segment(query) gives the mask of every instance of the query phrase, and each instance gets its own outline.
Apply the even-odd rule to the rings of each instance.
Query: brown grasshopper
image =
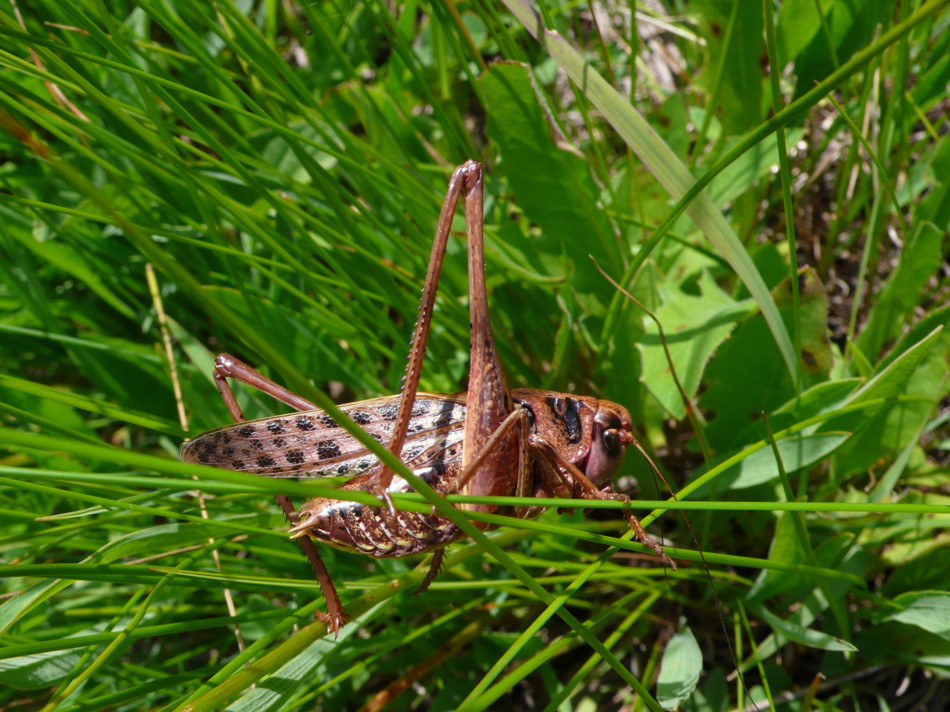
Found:
[[[593,398],[528,389],[509,390],[495,349],[488,312],[483,249],[483,166],[472,159],[454,171],[445,196],[426,277],[401,394],[343,405],[339,408],[400,459],[416,475],[441,494],[629,500],[628,496],[613,491],[610,482],[629,444],[634,443],[630,413],[618,404]],[[438,515],[395,510],[389,494],[412,490],[404,479],[393,475],[369,450],[311,402],[288,391],[228,354],[216,358],[214,378],[235,424],[209,431],[181,445],[181,460],[273,477],[353,476],[340,490],[376,492],[389,506],[373,507],[338,499],[314,498],[296,511],[286,497],[277,497],[313,567],[327,603],[327,613],[319,615],[334,632],[346,618],[331,578],[309,536],[340,549],[380,557],[399,557],[434,551],[433,561],[423,589],[439,571],[443,547],[465,535],[450,521]],[[470,378],[467,393],[451,395],[417,392],[435,295],[450,229],[460,196],[464,196],[467,235],[471,332]],[[234,378],[281,401],[299,412],[246,422],[226,378]],[[524,518],[536,516],[542,507],[468,504],[466,510],[498,512]],[[633,513],[624,510],[634,534],[669,566],[676,568],[659,544],[647,535]],[[483,530],[491,525],[475,522]]]

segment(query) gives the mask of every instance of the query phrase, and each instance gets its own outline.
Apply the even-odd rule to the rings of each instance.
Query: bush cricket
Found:
[[[610,481],[628,445],[635,442],[630,414],[621,405],[593,398],[528,389],[509,390],[495,348],[488,312],[483,249],[484,168],[472,159],[454,170],[446,193],[431,254],[401,394],[343,405],[341,409],[440,494],[630,500],[612,489]],[[221,354],[215,361],[214,379],[235,424],[215,429],[182,444],[181,459],[269,477],[353,476],[339,489],[375,492],[388,506],[374,507],[338,499],[313,498],[296,511],[286,496],[277,498],[314,569],[326,599],[327,613],[318,615],[333,633],[346,621],[341,602],[312,539],[346,550],[376,557],[399,557],[432,551],[435,555],[423,589],[439,571],[443,547],[465,535],[450,521],[437,515],[395,510],[389,494],[411,491],[407,482],[393,473],[316,405],[288,391],[228,354]],[[451,224],[460,198],[464,201],[467,234],[471,336],[470,376],[467,393],[451,395],[417,392],[435,296]],[[298,412],[246,422],[226,379],[233,378],[278,399]],[[673,569],[675,565],[628,509],[624,512],[636,537]],[[543,508],[530,506],[504,507],[471,503],[464,508],[484,512],[498,512],[524,518],[536,516]]]

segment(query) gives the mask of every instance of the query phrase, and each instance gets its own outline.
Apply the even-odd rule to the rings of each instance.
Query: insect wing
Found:
[[[438,429],[416,435],[409,435],[402,451],[401,458],[409,470],[431,487],[443,494],[456,494],[456,476],[461,469],[462,458],[464,446],[464,430],[460,419],[457,427]],[[393,493],[413,491],[407,482],[400,476],[394,475],[387,489]]]
[[[243,422],[209,431],[183,444],[180,454],[182,460],[269,477],[308,477],[353,476],[371,471],[379,466],[379,460],[321,409]],[[452,396],[418,393],[414,404],[408,435],[402,451],[402,460],[411,464],[415,461],[438,462],[440,449],[454,445],[455,438],[445,435],[463,427],[465,413],[464,395]],[[339,406],[373,438],[384,444],[389,441],[401,398],[396,395]]]

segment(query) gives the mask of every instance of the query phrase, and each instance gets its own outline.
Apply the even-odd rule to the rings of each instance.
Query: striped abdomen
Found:
[[[349,501],[324,498],[315,498],[305,503],[299,511],[300,522],[294,529],[299,532],[305,531],[319,541],[340,549],[377,557],[396,558],[425,552],[442,547],[462,537],[463,533],[450,521],[438,515],[396,510],[395,517],[386,506],[369,506]],[[451,494],[456,492],[455,482],[461,468],[462,443],[459,430],[447,435],[408,465],[415,474],[441,494]],[[374,472],[354,478],[341,486],[341,490],[366,491],[368,483],[376,476]],[[395,493],[412,491],[407,482],[397,475],[393,479],[388,491]]]

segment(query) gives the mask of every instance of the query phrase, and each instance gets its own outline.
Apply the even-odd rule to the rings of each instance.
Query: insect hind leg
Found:
[[[292,392],[268,378],[230,354],[222,353],[217,356],[215,360],[213,376],[223,400],[235,422],[246,420],[226,379],[233,378],[270,396],[299,411],[317,410],[318,406],[310,401]]]
[[[420,595],[426,591],[441,571],[444,560],[444,549],[440,548],[433,551],[433,555],[429,565],[429,569],[424,579],[414,594],[416,596]]]
[[[213,375],[214,381],[233,420],[238,423],[246,420],[227,379],[233,378],[266,394],[299,411],[318,409],[316,405],[272,381],[230,354],[224,353],[216,356]],[[297,540],[317,579],[326,602],[327,612],[315,611],[315,618],[326,624],[328,632],[336,634],[346,621],[347,617],[329,572],[311,538],[304,537]],[[275,499],[293,528],[299,523],[299,515],[288,497],[284,495],[276,495]]]

